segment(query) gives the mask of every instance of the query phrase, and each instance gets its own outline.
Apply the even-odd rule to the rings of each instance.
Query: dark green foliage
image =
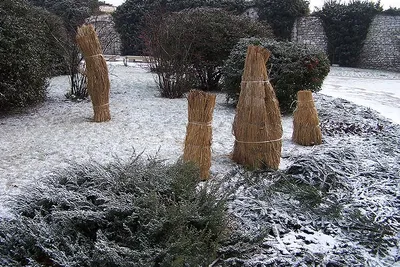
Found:
[[[45,98],[47,85],[47,79],[50,75],[52,66],[50,65],[52,58],[50,52],[52,44],[48,38],[51,34],[55,34],[54,29],[50,29],[49,25],[55,26],[51,21],[53,18],[50,14],[40,9],[34,8],[21,1],[4,0],[0,2],[0,113],[14,108],[23,107],[40,102]]]
[[[56,1],[42,0],[29,0],[27,1],[36,6],[44,8],[50,12],[57,15],[64,21],[65,25],[70,33],[75,33],[77,27],[84,23],[85,19],[91,15],[98,7],[98,0],[60,0]]]
[[[338,64],[342,66],[353,67],[357,66],[364,42],[368,32],[369,27],[375,15],[382,10],[380,3],[376,3],[365,1],[356,0],[347,4],[335,0],[331,0],[324,3],[324,5],[320,11],[316,12],[316,15],[322,19],[323,24],[328,40],[328,52],[329,58],[332,64]]]
[[[153,0],[148,1],[142,0],[128,0],[121,4],[113,14],[116,31],[120,34],[122,45],[121,51],[122,55],[142,55],[145,47],[144,42],[141,36],[144,28],[146,15],[157,10],[161,13],[166,12],[177,12],[187,8],[208,7],[221,8],[239,14],[243,12],[248,5],[245,0],[215,0],[211,1],[203,0],[177,0],[173,1]]]
[[[92,164],[76,166],[48,179],[39,186],[32,187],[14,200],[11,204],[15,218],[0,219],[0,258],[3,262],[23,264],[42,264],[47,266],[207,266],[215,257],[218,242],[225,232],[225,201],[217,198],[216,189],[206,184],[198,185],[198,169],[191,165],[179,163],[169,166],[154,159],[146,161],[137,156],[127,163],[116,162],[106,166]]]
[[[121,55],[141,55],[144,46],[141,40],[140,35],[144,24],[144,20],[145,14],[150,11],[151,7],[146,6],[145,1],[141,0],[126,0],[123,4],[119,6],[113,14],[113,16],[115,23],[115,30],[119,33],[121,40]]]
[[[297,18],[307,15],[309,12],[309,1],[303,0],[255,0],[255,6],[258,10],[259,20],[265,20],[272,27],[274,34],[278,39],[283,40],[290,40],[293,26],[294,23]]]
[[[382,13],[381,14],[389,16],[400,16],[400,8],[396,8],[390,7],[389,9],[382,11]]]
[[[221,9],[207,8],[197,8],[195,9],[187,9],[170,15],[164,18],[160,16],[149,16],[144,37],[149,54],[155,59],[154,69],[159,77],[159,86],[162,96],[173,98],[180,97],[189,90],[195,88],[208,91],[220,90],[221,69],[224,60],[228,57],[231,50],[241,37],[262,36],[260,37],[272,36],[270,29],[263,25],[241,16],[234,15]]]
[[[289,42],[279,42],[268,39],[261,39],[251,38],[249,39],[242,39],[235,47],[226,61],[223,68],[223,89],[227,94],[227,99],[237,102],[240,92],[240,84],[243,71],[246,53],[249,44],[260,45],[271,51],[271,56],[267,63],[270,81],[275,90],[280,106],[282,112],[290,112],[295,106],[293,104],[296,99],[296,95],[299,90],[309,90],[316,92],[320,90],[324,79],[328,74],[330,69],[328,60],[325,54],[318,51],[314,51],[301,45]]]
[[[57,16],[48,12],[44,11],[46,15],[47,34],[46,39],[49,45],[48,54],[49,52],[50,57],[51,75],[54,76],[61,75],[65,75],[69,73],[66,55],[66,49],[65,45],[69,40],[68,32],[64,25],[63,21]]]
[[[86,76],[82,75],[79,71],[80,62],[83,61],[79,50],[76,44],[75,39],[77,28],[84,23],[86,18],[97,12],[99,3],[98,0],[62,0],[58,1],[38,0],[28,0],[31,4],[41,7],[58,16],[63,23],[59,28],[60,32],[65,31],[61,39],[59,35],[51,36],[51,41],[55,44],[54,57],[57,62],[63,62],[63,74],[68,73],[70,77],[70,82],[71,86],[70,91],[65,95],[71,99],[85,99],[88,95],[86,84]]]

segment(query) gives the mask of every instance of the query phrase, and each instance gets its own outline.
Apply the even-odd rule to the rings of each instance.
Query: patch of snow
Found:
[[[324,82],[320,93],[338,98],[342,98],[350,101],[356,104],[364,106],[377,111],[382,115],[390,119],[395,123],[400,124],[400,73],[372,70],[357,69],[337,67],[332,67],[328,76]]]
[[[298,232],[291,231],[283,236],[282,239],[283,244],[285,244],[286,248],[291,251],[295,251],[297,249],[304,248],[312,253],[320,254],[324,254],[332,250],[336,246],[337,242],[334,237],[325,234],[320,232],[315,232],[311,234],[303,232],[302,231]]]

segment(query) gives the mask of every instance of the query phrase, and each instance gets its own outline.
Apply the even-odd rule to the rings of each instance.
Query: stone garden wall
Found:
[[[400,16],[384,16],[377,16],[371,24],[362,52],[359,67],[364,68],[380,69],[400,72]]]
[[[400,72],[400,16],[388,16],[380,15],[375,17],[371,25],[361,53],[360,61],[357,67],[395,71]],[[327,51],[327,47],[328,41],[320,19],[316,17],[311,16],[299,18],[294,24],[292,32],[292,41],[310,46],[314,46],[322,51]]]
[[[303,17],[296,20],[293,27],[291,41],[294,42],[307,45],[308,46],[312,46],[326,53],[327,51],[327,47],[328,41],[321,21],[318,17],[310,16],[308,17]]]
[[[89,17],[85,22],[93,24],[95,28],[99,38],[103,51],[103,55],[120,55],[120,49],[121,43],[119,35],[114,28],[114,23],[111,14],[104,14],[106,15],[101,15]]]

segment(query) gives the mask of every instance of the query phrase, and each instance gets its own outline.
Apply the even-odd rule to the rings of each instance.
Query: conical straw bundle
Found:
[[[264,168],[279,169],[282,143],[282,128],[280,111],[278,102],[272,85],[269,83],[267,74],[266,63],[271,53],[267,49],[257,46],[249,46],[247,52],[244,70],[242,77],[241,89],[236,114],[233,125],[233,133],[236,137],[232,159],[238,163],[253,168]]]
[[[84,25],[78,28],[78,32],[76,38],[78,44],[83,54],[86,64],[86,73],[88,81],[88,92],[91,98],[94,111],[94,122],[103,122],[111,119],[109,108],[109,104],[110,84],[106,62],[102,54],[101,46],[97,35],[93,26],[91,25]]]
[[[191,90],[188,95],[188,120],[184,151],[184,161],[191,161],[198,165],[200,169],[200,177],[204,180],[208,179],[211,165],[211,153],[212,131],[212,127],[213,112],[215,105],[216,97],[215,95],[196,90]]]
[[[292,139],[295,143],[306,146],[314,145],[318,145],[322,143],[322,137],[321,130],[319,124],[319,120],[317,111],[315,107],[311,91],[304,90],[297,93],[297,106],[294,112],[293,128],[293,132]]]

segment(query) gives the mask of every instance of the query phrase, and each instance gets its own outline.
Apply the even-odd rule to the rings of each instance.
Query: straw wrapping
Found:
[[[247,52],[244,70],[241,85],[241,91],[232,130],[235,137],[234,149],[232,155],[232,159],[238,163],[253,168],[265,168],[278,169],[280,161],[282,142],[282,129],[279,105],[271,84],[268,79],[266,66],[266,62],[270,56],[270,52],[264,48],[257,46],[249,46]]]
[[[322,135],[317,111],[315,107],[313,98],[312,97],[312,92],[303,90],[298,92],[297,95],[298,100],[297,102],[297,106],[294,112],[293,119],[293,131],[292,138],[293,142],[301,145],[308,146],[318,145],[322,143]]]
[[[213,110],[215,106],[216,96],[215,95],[196,90],[191,90],[188,95],[188,120],[183,159],[185,161],[189,161],[195,163],[200,169],[200,177],[203,181],[209,178],[209,172],[211,165],[211,159],[212,123]]]
[[[85,59],[86,67],[87,82],[88,92],[92,101],[92,104],[94,112],[94,122],[102,122],[110,120],[111,118],[109,107],[110,81],[109,81],[107,64],[102,54],[101,46],[97,35],[93,26],[91,25],[84,25],[78,28],[78,32],[76,38],[77,43],[81,50]]]

